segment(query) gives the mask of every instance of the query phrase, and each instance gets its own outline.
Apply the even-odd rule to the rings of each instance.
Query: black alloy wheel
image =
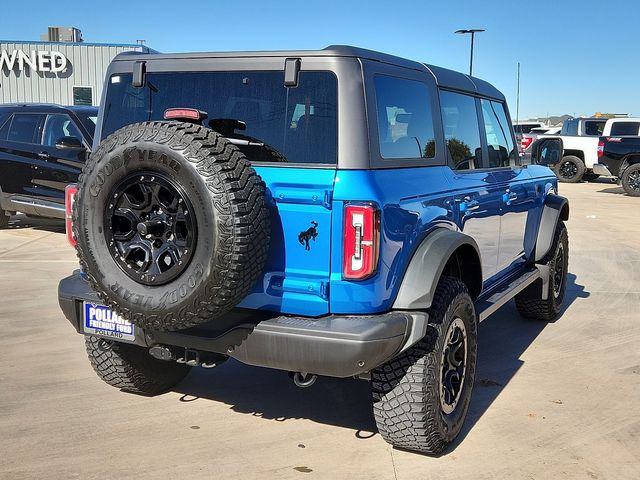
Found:
[[[107,244],[117,264],[128,277],[144,285],[163,285],[180,275],[188,265],[196,246],[197,224],[193,208],[181,187],[162,174],[147,172],[138,172],[128,176],[114,188],[111,194],[111,202],[106,206],[104,223],[107,227],[105,233]]]
[[[440,392],[440,400],[442,412],[447,415],[452,413],[458,404],[465,380],[467,349],[467,337],[465,325],[461,318],[456,317],[450,325],[446,334],[446,345],[442,352],[441,361]]]
[[[639,194],[640,194],[640,170],[635,170],[628,175],[628,185],[630,189]]]
[[[566,263],[564,257],[565,253],[563,244],[559,243],[554,262],[553,277],[553,292],[555,299],[559,298],[562,291],[564,285],[565,269],[565,265]]]
[[[573,162],[569,161],[563,161],[560,166],[559,171],[561,175],[564,179],[570,179],[576,176],[578,172],[578,167]]]

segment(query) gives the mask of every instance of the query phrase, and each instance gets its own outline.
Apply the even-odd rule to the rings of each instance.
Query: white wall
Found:
[[[63,72],[40,71],[34,71],[26,64],[24,70],[20,70],[17,63],[10,72],[4,64],[0,71],[0,103],[53,103],[65,105],[73,105],[73,86],[93,86],[93,104],[98,105],[101,98],[103,83],[107,68],[112,59],[119,53],[134,50],[141,51],[144,47],[139,46],[82,44],[77,43],[38,42],[0,42],[0,56],[4,50],[10,56],[14,50],[22,51],[28,56],[33,51],[52,51],[59,52],[67,58],[67,67]]]

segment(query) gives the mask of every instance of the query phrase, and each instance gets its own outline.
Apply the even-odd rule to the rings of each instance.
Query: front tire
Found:
[[[540,263],[549,266],[549,277],[547,299],[542,299],[542,291],[543,285],[542,280],[538,279],[515,297],[516,306],[520,314],[526,318],[545,321],[552,321],[560,314],[566,290],[569,251],[568,234],[565,224],[559,219],[554,236],[554,240],[550,250]]]
[[[443,277],[438,285],[432,306],[429,310],[429,322],[426,337],[394,359],[371,371],[374,416],[380,433],[387,442],[397,447],[435,455],[441,453],[455,438],[461,430],[470,402],[475,375],[477,352],[477,324],[473,301],[464,283],[453,277]]]
[[[146,350],[138,346],[107,340],[93,336],[85,336],[85,344],[87,353],[92,366],[98,377],[108,384],[124,391],[144,395],[154,395],[168,391],[183,379],[190,372],[190,367],[173,362],[159,360],[150,356]]]
[[[563,157],[561,161],[554,166],[554,171],[559,181],[566,183],[577,183],[581,181],[585,173],[586,169],[584,162],[579,157],[571,155],[568,155]]]
[[[640,163],[631,165],[625,169],[621,178],[621,181],[623,188],[628,195],[636,197],[640,196]]]

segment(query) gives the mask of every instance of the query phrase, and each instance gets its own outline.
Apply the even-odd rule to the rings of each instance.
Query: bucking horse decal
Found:
[[[298,239],[301,245],[304,245],[306,251],[310,251],[310,243],[309,245],[310,240],[315,241],[318,235],[317,231],[318,223],[314,221],[311,221],[312,226],[298,235]]]

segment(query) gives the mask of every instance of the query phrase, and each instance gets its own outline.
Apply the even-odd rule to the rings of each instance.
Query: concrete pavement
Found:
[[[172,392],[151,399],[122,393],[98,380],[85,356],[83,340],[64,319],[57,305],[56,283],[78,265],[59,223],[15,217],[8,230],[0,231],[0,479],[134,479],[172,477],[248,479],[396,479],[640,479],[640,199],[627,197],[618,186],[606,182],[561,186],[561,192],[571,199],[569,285],[565,313],[552,325],[521,320],[512,302],[481,324],[478,374],[470,411],[462,437],[450,451],[437,459],[393,449],[377,435],[371,413],[369,385],[364,381],[320,378],[314,387],[303,390],[295,388],[285,373],[229,362],[213,370],[196,369]]]

